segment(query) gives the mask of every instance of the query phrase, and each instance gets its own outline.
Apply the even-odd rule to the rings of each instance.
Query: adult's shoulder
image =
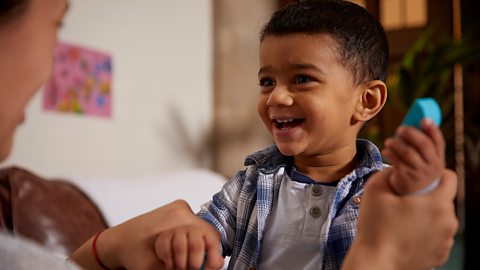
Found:
[[[0,263],[8,269],[24,270],[31,269],[69,270],[81,270],[77,265],[61,256],[49,251],[36,243],[23,237],[0,232]]]

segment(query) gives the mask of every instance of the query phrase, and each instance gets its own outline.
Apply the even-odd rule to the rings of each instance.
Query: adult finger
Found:
[[[374,193],[378,194],[385,193],[385,191],[389,194],[394,195],[394,191],[388,180],[393,172],[392,167],[388,167],[376,173],[369,177],[369,178],[365,186],[365,194],[370,193]]]

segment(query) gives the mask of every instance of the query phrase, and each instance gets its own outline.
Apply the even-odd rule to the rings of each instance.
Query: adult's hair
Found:
[[[0,0],[0,24],[3,24],[15,18],[16,17],[21,15],[26,8],[30,0]]]
[[[284,35],[296,33],[317,34],[328,34],[336,41],[341,63],[353,74],[354,81],[357,85],[369,80],[386,80],[389,56],[388,42],[383,27],[370,13],[363,8],[351,2],[338,0],[306,0],[292,3],[274,13],[261,32],[260,39],[261,43],[268,35]]]

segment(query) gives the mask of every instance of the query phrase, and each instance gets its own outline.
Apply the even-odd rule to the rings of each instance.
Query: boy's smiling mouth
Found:
[[[289,118],[287,119],[272,119],[272,121],[275,127],[280,130],[285,130],[292,129],[301,125],[304,121],[304,119],[298,118]]]

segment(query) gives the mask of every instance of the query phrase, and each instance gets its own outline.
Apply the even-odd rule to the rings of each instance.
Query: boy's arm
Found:
[[[164,263],[167,269],[200,269],[201,265],[205,269],[218,269],[223,266],[223,256],[229,255],[231,250],[235,233],[236,210],[239,195],[242,188],[245,177],[245,172],[241,171],[235,177],[224,185],[221,191],[213,196],[213,200],[203,205],[199,213],[197,213],[198,218],[197,222],[180,226],[161,232],[157,238],[155,245],[156,253],[160,261]]]
[[[229,181],[224,185],[221,191],[214,195],[212,201],[209,202],[203,205],[197,215],[199,217],[209,223],[217,229],[221,237],[222,250],[223,256],[229,256],[232,251],[235,233],[236,232],[237,212],[242,210],[237,209],[239,199],[245,180],[248,169],[239,172]]]
[[[441,180],[437,188],[424,196],[400,196],[394,191],[387,181],[392,172],[392,168],[388,168],[370,177],[366,185],[357,225],[358,229],[357,235],[344,261],[342,270],[380,269],[384,270],[417,269],[429,269],[443,264],[448,258],[453,242],[453,238],[458,227],[458,222],[455,215],[453,200],[456,193],[456,174],[446,169],[441,172]]]

